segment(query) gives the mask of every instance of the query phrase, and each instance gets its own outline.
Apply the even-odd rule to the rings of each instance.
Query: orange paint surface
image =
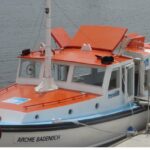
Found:
[[[64,48],[64,47],[68,46],[69,42],[70,42],[71,38],[63,28],[54,28],[53,30],[52,28],[51,34],[55,41],[58,45],[60,48]]]
[[[81,46],[85,43],[89,43],[93,49],[98,49],[103,50],[114,51],[115,49],[119,44],[125,35],[127,31],[127,29],[125,28],[118,27],[106,26],[102,26],[98,25],[100,26],[81,26],[79,30],[75,36],[71,41],[69,44],[70,47],[83,47]]]
[[[24,85],[13,85],[13,86],[1,90],[0,93],[0,108],[5,109],[14,110],[24,112],[30,112],[35,111],[42,110],[59,107],[73,104],[81,102],[90,100],[97,97],[98,95],[88,93],[84,94],[80,92],[76,91],[67,90],[63,89],[59,89],[54,91],[52,91],[45,93],[36,93],[34,89],[34,86]],[[3,101],[14,97],[25,98],[31,99],[30,100],[24,103],[19,105],[7,103]]]
[[[129,58],[121,56],[116,56],[111,53],[112,52],[107,51],[93,50],[88,52],[79,50],[80,49],[64,49],[66,50],[62,50],[60,53],[53,56],[53,60],[60,61],[75,62],[75,63],[91,65],[105,67],[109,66],[108,65],[102,64],[100,59],[97,59],[96,55],[103,57],[106,56],[113,56],[115,61],[110,65],[115,64],[116,64],[129,60]]]
[[[149,49],[150,49],[150,43],[144,43],[144,48]]]
[[[55,53],[52,58],[53,61],[57,61],[70,62],[83,64],[100,66],[105,67],[108,65],[101,64],[101,60],[97,59],[96,55],[103,57],[108,56],[113,56],[115,60],[112,64],[115,64],[129,60],[129,58],[121,56],[119,56],[115,57],[112,53],[113,50],[119,45],[121,41],[124,37],[128,29],[124,28],[108,26],[81,26],[79,30],[72,40],[67,33],[62,29],[64,28],[59,28],[53,29],[51,34],[57,43],[60,47],[64,47],[66,48],[55,51]],[[35,52],[30,52],[32,53],[26,56],[20,56],[20,58],[35,59],[43,59],[46,57],[39,51]],[[92,51],[82,51],[81,48],[84,43],[90,43],[92,47]]]
[[[81,49],[76,49],[66,48],[66,49],[58,51],[53,55],[52,60],[55,61],[71,62],[75,63],[91,65],[105,67],[109,66],[101,63],[101,60],[97,59],[96,55],[104,57],[105,56],[113,56],[115,60],[112,64],[117,64],[125,61],[130,60],[130,58],[122,56],[116,56],[112,54],[112,52],[101,50],[103,51],[97,50],[93,50],[88,52],[80,50]],[[44,56],[43,55],[42,57],[40,52],[32,52],[30,55],[21,57],[19,58],[34,59],[40,59],[44,60]]]
[[[148,44],[144,43],[145,41],[145,37],[136,33],[130,33],[132,34],[128,34],[127,36],[130,40],[131,38],[131,40],[126,49],[126,50],[130,52],[139,54],[145,56],[143,57],[148,57],[146,56],[150,55],[150,44],[146,43]]]
[[[143,47],[143,49],[135,48],[126,48],[126,50],[133,53],[137,53],[144,56],[144,57],[148,57],[146,56],[150,55],[150,52],[146,52],[144,49]]]
[[[135,33],[130,33],[132,34],[128,34],[127,37],[131,39],[131,41],[128,46],[128,48],[138,48],[136,49],[140,48],[138,49],[143,48],[144,48],[145,37],[141,35],[139,35]]]

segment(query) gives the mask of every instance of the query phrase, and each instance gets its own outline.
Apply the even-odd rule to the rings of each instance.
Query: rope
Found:
[[[103,132],[111,134],[122,134],[127,135],[127,132],[114,132],[110,131],[97,128],[89,126],[89,125],[82,123],[81,124],[78,120],[77,122],[73,122],[73,123],[85,126],[91,129],[95,130],[99,132]],[[127,137],[125,141],[129,140],[130,139],[131,139],[137,142],[141,142],[141,140],[135,139],[133,138],[139,135],[141,135],[145,133],[136,132],[138,133],[134,136]],[[115,146],[118,144],[114,144]],[[149,145],[148,143],[147,145]],[[122,142],[123,142],[123,141],[122,140]],[[120,143],[121,143],[121,142],[120,141]],[[135,144],[135,146],[136,146],[136,145]]]
[[[79,121],[75,121],[69,120],[65,121],[58,119],[56,119],[52,122],[57,123],[72,123],[77,125],[81,125],[87,127],[87,128],[95,130],[101,132],[99,133],[103,132],[111,134],[123,134],[127,135],[127,132],[126,131],[120,132],[116,132],[103,129],[98,128],[88,125],[84,123],[82,123]]]
[[[126,134],[126,132],[114,132],[107,130],[96,128],[88,125],[80,122],[78,121],[76,122],[72,122],[75,124],[85,126],[91,129],[101,132],[103,132],[111,134],[115,133],[116,134]]]

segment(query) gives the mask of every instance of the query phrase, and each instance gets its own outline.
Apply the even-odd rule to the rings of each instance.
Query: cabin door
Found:
[[[123,69],[122,74],[123,72],[123,91],[125,98],[126,101],[130,101],[133,100],[134,96],[134,64],[129,64],[123,67]]]

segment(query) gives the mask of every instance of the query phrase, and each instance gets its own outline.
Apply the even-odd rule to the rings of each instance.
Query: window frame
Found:
[[[144,90],[147,91],[148,90],[148,86],[150,86],[147,84],[150,84],[150,76],[149,77],[148,75],[150,75],[150,70],[150,69],[146,69],[144,75]],[[146,75],[146,71],[147,72],[147,77]],[[147,80],[146,81],[146,79],[147,79]],[[149,80],[149,83],[148,82]]]
[[[41,76],[42,66],[43,68],[42,63],[42,61],[41,60],[33,59],[27,59],[23,58],[21,59],[20,60],[19,67],[17,75],[18,78],[23,79],[39,79]],[[26,61],[33,62],[39,62],[40,63],[40,67],[38,76],[36,77],[25,77],[21,76],[22,72],[21,74],[22,70],[22,63]]]
[[[53,68],[54,63],[55,64],[57,65],[68,66],[68,71],[67,75],[66,80],[55,80],[55,82],[67,82],[69,77],[70,67],[70,65],[64,63],[56,62],[52,62],[52,66],[51,67]],[[53,78],[55,79],[54,75]],[[52,73],[52,76],[54,74]],[[53,70],[53,69],[52,70],[53,73]]]
[[[75,64],[73,68],[72,76],[71,81],[71,83],[83,86],[93,87],[97,88],[101,88],[102,90],[104,83],[106,72],[106,68],[105,67],[97,66],[87,65],[83,65]],[[94,69],[102,69],[104,71],[103,80],[101,85],[98,85],[90,84],[82,82],[74,82],[73,80],[74,72],[76,67],[87,68],[91,68],[91,72],[93,68]]]
[[[16,83],[21,84],[36,85],[38,85],[43,77],[44,68],[44,64],[43,60],[39,59],[33,59],[25,58],[21,58],[20,57],[17,71],[16,82]],[[21,62],[23,60],[30,60],[34,61],[32,60],[39,61],[41,63],[41,67],[39,73],[40,71],[39,76],[38,78],[27,78],[21,77],[19,76],[20,72]]]
[[[108,85],[108,92],[116,90],[121,88],[121,74],[120,67],[118,67],[114,69],[111,71],[110,79]],[[111,79],[113,72],[114,72],[117,71],[118,72],[116,78],[116,87],[114,88],[110,88]]]

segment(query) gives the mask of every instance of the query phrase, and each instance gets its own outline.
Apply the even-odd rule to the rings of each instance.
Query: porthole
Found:
[[[39,115],[35,115],[35,119],[39,119]]]
[[[70,115],[74,112],[73,111],[71,108],[68,112],[69,116]]]
[[[99,103],[96,103],[95,105],[95,109],[98,109],[99,107]]]

